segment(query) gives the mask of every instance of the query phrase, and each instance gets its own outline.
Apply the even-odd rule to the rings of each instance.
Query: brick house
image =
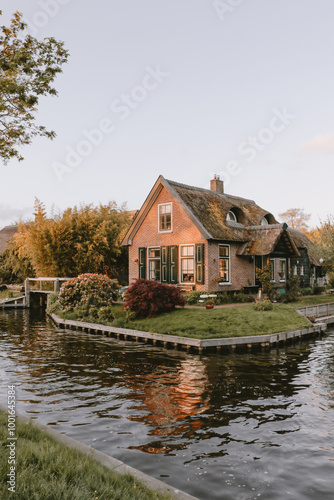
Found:
[[[122,243],[129,248],[129,283],[138,278],[150,279],[177,285],[187,290],[234,291],[258,285],[255,274],[255,269],[271,263],[272,269],[272,280],[277,287],[284,287],[291,265],[291,258],[296,263],[303,258],[310,262],[308,255],[311,244],[302,233],[288,229],[287,225],[278,223],[272,214],[258,206],[251,200],[225,194],[223,181],[217,176],[210,182],[210,190],[190,186],[167,180],[160,176],[133,221]],[[304,286],[308,286],[306,268],[306,260]],[[319,265],[312,254],[313,266]],[[299,245],[303,248],[303,256],[300,252]],[[305,237],[309,246],[305,245]]]

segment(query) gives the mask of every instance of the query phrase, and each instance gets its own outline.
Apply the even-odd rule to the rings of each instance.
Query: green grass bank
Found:
[[[154,318],[140,319],[132,319],[123,311],[121,311],[122,305],[115,305],[110,308],[115,317],[114,321],[104,321],[103,319],[90,316],[80,317],[74,312],[64,313],[58,309],[52,311],[63,319],[92,322],[117,327],[191,338],[202,339],[224,338],[277,333],[285,331],[298,329],[309,325],[308,321],[294,310],[293,306],[286,304],[273,304],[273,309],[269,311],[257,311],[250,305],[216,308],[210,310],[199,308],[181,308],[169,313],[162,314]]]
[[[25,423],[16,418],[16,425],[15,434],[17,438],[16,445],[16,483],[15,494],[8,490],[8,479],[9,467],[8,460],[9,456],[7,422],[7,413],[0,412],[0,441],[1,445],[0,464],[0,499],[31,500],[171,500],[172,496],[152,491],[132,476],[119,474],[94,460],[92,456],[86,455],[59,442],[31,423]]]

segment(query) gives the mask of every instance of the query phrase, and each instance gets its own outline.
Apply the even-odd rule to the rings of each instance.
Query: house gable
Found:
[[[197,230],[201,233],[201,237],[205,239],[210,239],[211,235],[204,227],[188,207],[169,183],[163,176],[159,176],[159,177],[145,201],[129,230],[123,240],[122,244],[123,246],[132,245],[135,237],[144,222],[148,216],[153,207],[160,203],[172,202],[174,207],[178,206],[183,212]],[[169,196],[168,201],[161,201],[166,198],[160,196],[162,192],[167,192]]]

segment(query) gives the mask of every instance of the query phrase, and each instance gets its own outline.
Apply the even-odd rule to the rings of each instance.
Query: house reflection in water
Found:
[[[154,372],[150,370],[146,373],[142,373],[135,378],[136,386],[132,387],[136,400],[142,403],[135,406],[137,411],[130,419],[141,422],[152,427],[149,435],[164,437],[177,436],[198,430],[201,426],[201,420],[194,418],[210,408],[207,390],[209,384],[205,365],[200,359],[184,359],[178,366],[174,366],[166,372],[166,366],[162,367],[156,366]],[[161,440],[134,448],[150,453],[166,453],[172,449],[170,442],[167,448]]]

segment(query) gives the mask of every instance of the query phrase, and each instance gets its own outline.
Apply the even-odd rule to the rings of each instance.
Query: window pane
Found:
[[[220,246],[219,249],[219,253],[220,257],[228,257],[229,253],[229,247],[225,246]]]
[[[194,256],[194,247],[192,246],[182,246],[181,249],[181,256],[183,257],[192,256],[190,257]]]
[[[149,279],[153,280],[160,281],[160,260],[150,260],[149,263]]]

